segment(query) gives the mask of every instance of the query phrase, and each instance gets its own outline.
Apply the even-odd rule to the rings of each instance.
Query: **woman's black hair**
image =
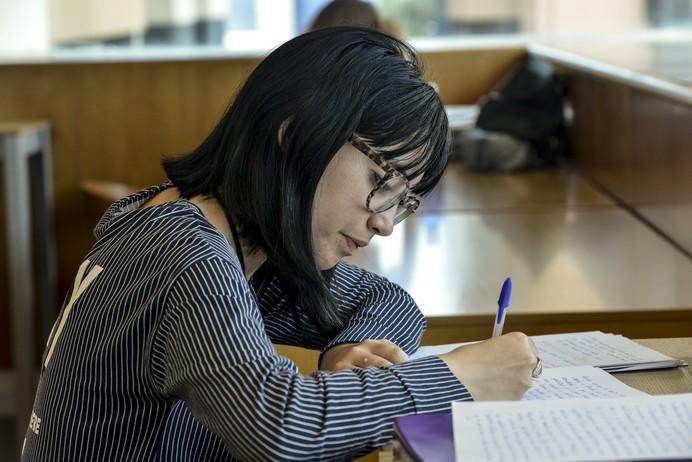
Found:
[[[329,291],[330,272],[321,273],[315,258],[311,233],[313,201],[318,182],[334,155],[354,133],[360,135],[411,179],[416,178],[414,192],[422,195],[430,191],[440,179],[446,166],[449,141],[448,123],[442,102],[435,91],[422,77],[422,65],[416,53],[405,43],[371,29],[356,27],[334,27],[303,34],[283,44],[266,57],[251,74],[217,125],[199,147],[187,155],[163,159],[163,166],[169,178],[185,197],[213,194],[220,202],[229,220],[239,226],[240,234],[253,248],[262,250],[279,275],[295,304],[302,306],[312,320],[328,332],[335,332],[344,325]]]

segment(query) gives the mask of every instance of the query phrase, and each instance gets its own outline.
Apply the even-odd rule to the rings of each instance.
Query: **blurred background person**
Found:
[[[378,30],[380,29],[380,18],[374,6],[370,3],[360,0],[334,0],[322,8],[311,23],[309,30],[312,31],[328,27],[350,25],[367,27]]]
[[[315,16],[309,27],[310,31],[328,27],[348,25],[352,25],[372,28],[388,34],[399,39],[403,39],[406,35],[404,25],[397,20],[381,17],[377,10],[372,3],[361,0],[333,0],[325,5]]]

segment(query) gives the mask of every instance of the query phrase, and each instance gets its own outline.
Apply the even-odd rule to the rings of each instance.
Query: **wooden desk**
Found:
[[[506,276],[512,275],[515,288],[506,328],[533,334],[600,329],[624,334],[631,338],[682,336],[692,332],[692,286],[686,282],[692,280],[692,261],[638,220],[622,209],[611,205],[585,208],[549,207],[512,211],[423,214],[406,219],[388,238],[375,238],[368,247],[361,249],[349,260],[399,284],[414,297],[428,320],[429,329],[424,342],[431,344],[481,339],[489,335],[500,285]]]
[[[475,173],[467,170],[461,162],[453,161],[449,165],[439,186],[425,198],[418,213],[433,213],[460,211],[491,211],[529,209],[552,207],[562,207],[569,208],[614,205],[613,200],[601,193],[579,174],[572,170],[558,170],[550,169],[509,174],[503,173],[490,174],[486,173]]]
[[[614,374],[615,377],[630,386],[653,395],[683,393],[692,393],[692,367],[687,366],[671,369],[651,371],[627,372]],[[679,338],[641,339],[635,341],[641,344],[666,354],[672,357],[685,360],[688,364],[692,365],[692,337],[683,337]]]

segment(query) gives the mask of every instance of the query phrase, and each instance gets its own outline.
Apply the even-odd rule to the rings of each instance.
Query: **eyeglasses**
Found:
[[[397,208],[393,221],[395,225],[399,223],[417,210],[420,204],[420,197],[412,192],[407,178],[379,155],[376,151],[357,135],[353,134],[349,140],[351,145],[378,165],[386,174],[378,179],[375,186],[367,197],[366,206],[371,213],[377,214],[382,213],[396,206]]]

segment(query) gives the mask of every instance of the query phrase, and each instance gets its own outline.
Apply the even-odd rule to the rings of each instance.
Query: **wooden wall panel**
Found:
[[[587,76],[572,76],[569,85],[569,92],[574,111],[574,118],[572,130],[573,153],[582,166],[597,167],[606,167],[627,162],[631,155],[631,136],[628,115],[630,111],[630,94],[626,87]]]
[[[675,104],[672,109],[670,128],[670,135],[671,141],[669,146],[670,150],[669,155],[670,161],[677,162],[689,161],[692,157],[692,144],[689,142],[692,137],[692,107]]]
[[[9,285],[8,274],[6,267],[6,259],[8,254],[6,248],[5,217],[4,205],[0,205],[0,363],[0,368],[8,367],[11,362],[10,341],[10,336],[11,332],[10,327],[9,310],[8,308],[9,304],[8,283]],[[0,161],[0,178],[4,177],[3,167],[5,166]],[[4,201],[4,190],[0,196],[0,204]],[[4,187],[1,183],[0,187]]]
[[[583,172],[620,201],[628,205],[688,254],[692,254],[692,241],[690,237],[692,202],[692,107],[684,103],[600,77],[574,71],[567,71],[570,79],[570,97],[575,115],[572,129],[573,153]]]
[[[692,149],[692,108],[683,103],[601,78],[577,73],[570,75],[570,97],[575,113],[572,135],[574,156],[582,169],[599,184],[626,203],[635,206],[646,204],[692,202]]]
[[[53,140],[56,220],[61,289],[65,289],[80,260],[92,241],[91,233],[96,217],[86,213],[85,198],[78,186],[86,178],[116,180],[140,186],[160,181],[163,177],[159,165],[160,155],[184,152],[194,147],[213,125],[238,87],[258,61],[249,59],[229,61],[197,61],[156,63],[110,63],[60,64],[0,67],[0,121],[44,119],[51,123]]]
[[[530,335],[537,335],[597,330],[621,334],[631,338],[685,337],[692,331],[692,312],[688,309],[674,310],[656,309],[647,311],[597,312],[588,313],[508,314],[506,321],[504,332],[520,331]],[[428,329],[423,338],[423,344],[429,345],[481,340],[491,336],[494,315],[480,315],[476,316],[438,317],[428,318]]]
[[[521,48],[508,48],[506,49],[481,49],[471,50],[430,52],[422,53],[426,72],[426,77],[439,85],[441,98],[448,104],[471,104],[490,91],[501,81],[504,76],[520,63],[527,53]]]

